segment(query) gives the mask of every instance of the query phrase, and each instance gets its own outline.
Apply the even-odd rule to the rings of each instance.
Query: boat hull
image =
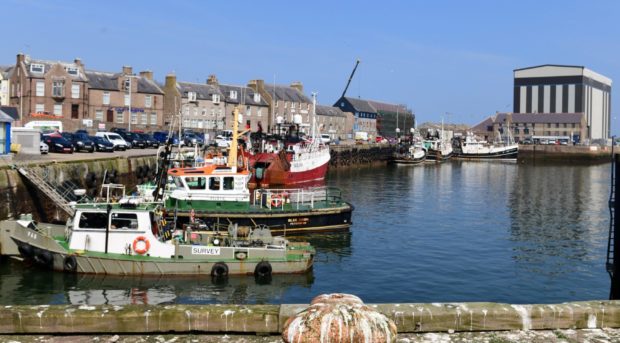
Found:
[[[424,156],[424,157],[416,159],[412,158],[396,158],[391,161],[392,163],[397,164],[410,164],[408,165],[419,164],[425,162],[426,158],[426,156]]]
[[[298,258],[288,258],[292,252],[288,251],[287,258],[266,258],[262,256],[258,258],[252,258],[251,248],[238,247],[229,255],[204,257],[190,254],[191,246],[184,246],[185,250],[179,250],[178,255],[168,258],[159,258],[142,255],[128,255],[99,253],[86,251],[78,252],[66,250],[53,238],[36,232],[22,227],[14,231],[12,238],[24,259],[33,261],[37,264],[50,269],[72,273],[139,276],[148,275],[166,276],[175,275],[211,275],[213,269],[216,264],[225,264],[229,275],[253,275],[258,264],[267,261],[271,267],[271,274],[305,273],[312,268],[314,258],[301,255],[307,252],[300,248]],[[248,259],[239,260],[235,258],[237,250],[245,252]],[[69,265],[69,261],[74,264]]]
[[[263,178],[259,180],[253,175],[250,185],[254,187],[258,187],[267,188],[271,186],[288,186],[301,184],[316,181],[324,180],[328,169],[329,163],[326,163],[314,169],[296,172],[276,169],[267,169]]]
[[[518,154],[518,148],[513,148],[509,149],[487,153],[455,153],[454,156],[455,158],[466,159],[516,159]]]
[[[441,162],[445,161],[449,159],[453,156],[453,152],[451,152],[447,154],[442,154],[441,151],[440,151],[429,149],[428,154],[426,158],[427,161],[432,162]]]

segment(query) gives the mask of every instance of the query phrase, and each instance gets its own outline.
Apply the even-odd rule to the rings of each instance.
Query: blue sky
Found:
[[[35,58],[70,61],[79,56],[90,70],[119,71],[123,65],[131,65],[135,72],[148,69],[153,71],[157,80],[163,81],[166,74],[173,72],[183,81],[204,82],[209,74],[216,74],[221,83],[246,84],[249,79],[264,79],[266,83],[288,84],[293,81],[302,81],[307,94],[317,91],[319,103],[331,105],[339,98],[357,58],[362,61],[347,93],[351,96],[405,104],[414,110],[419,122],[440,120],[443,113],[450,113],[449,122],[474,124],[494,112],[512,110],[512,71],[517,68],[543,64],[582,65],[620,82],[620,1],[390,1],[138,1],[2,0],[3,27],[12,30],[3,35],[0,64],[14,64],[17,52],[24,52]],[[619,91],[612,91],[612,134],[620,134],[620,125],[616,117]]]

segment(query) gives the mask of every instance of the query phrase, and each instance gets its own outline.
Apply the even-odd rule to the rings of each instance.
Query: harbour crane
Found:
[[[341,98],[344,97],[352,79],[358,66],[360,62],[359,58],[358,60],[357,58],[356,63],[349,78],[345,88],[342,94]]]

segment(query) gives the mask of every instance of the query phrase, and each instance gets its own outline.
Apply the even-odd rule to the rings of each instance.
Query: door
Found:
[[[79,118],[79,105],[77,104],[72,104],[71,107],[71,117],[72,119],[76,119]]]
[[[107,122],[113,122],[113,117],[114,113],[112,109],[108,109],[107,112]]]

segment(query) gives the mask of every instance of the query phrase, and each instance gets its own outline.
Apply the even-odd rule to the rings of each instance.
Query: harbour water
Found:
[[[587,166],[571,165],[523,165],[500,162],[466,162],[452,161],[439,165],[361,167],[330,172],[327,184],[342,188],[344,196],[355,205],[351,233],[305,237],[318,249],[314,270],[306,275],[275,275],[269,284],[257,284],[252,277],[231,277],[226,282],[213,283],[210,278],[134,278],[64,275],[5,260],[0,265],[0,304],[70,304],[255,303],[306,303],[315,295],[331,292],[354,293],[368,303],[490,301],[514,303],[553,303],[582,300],[607,299],[609,294],[609,277],[604,269],[609,221],[610,164]]]

